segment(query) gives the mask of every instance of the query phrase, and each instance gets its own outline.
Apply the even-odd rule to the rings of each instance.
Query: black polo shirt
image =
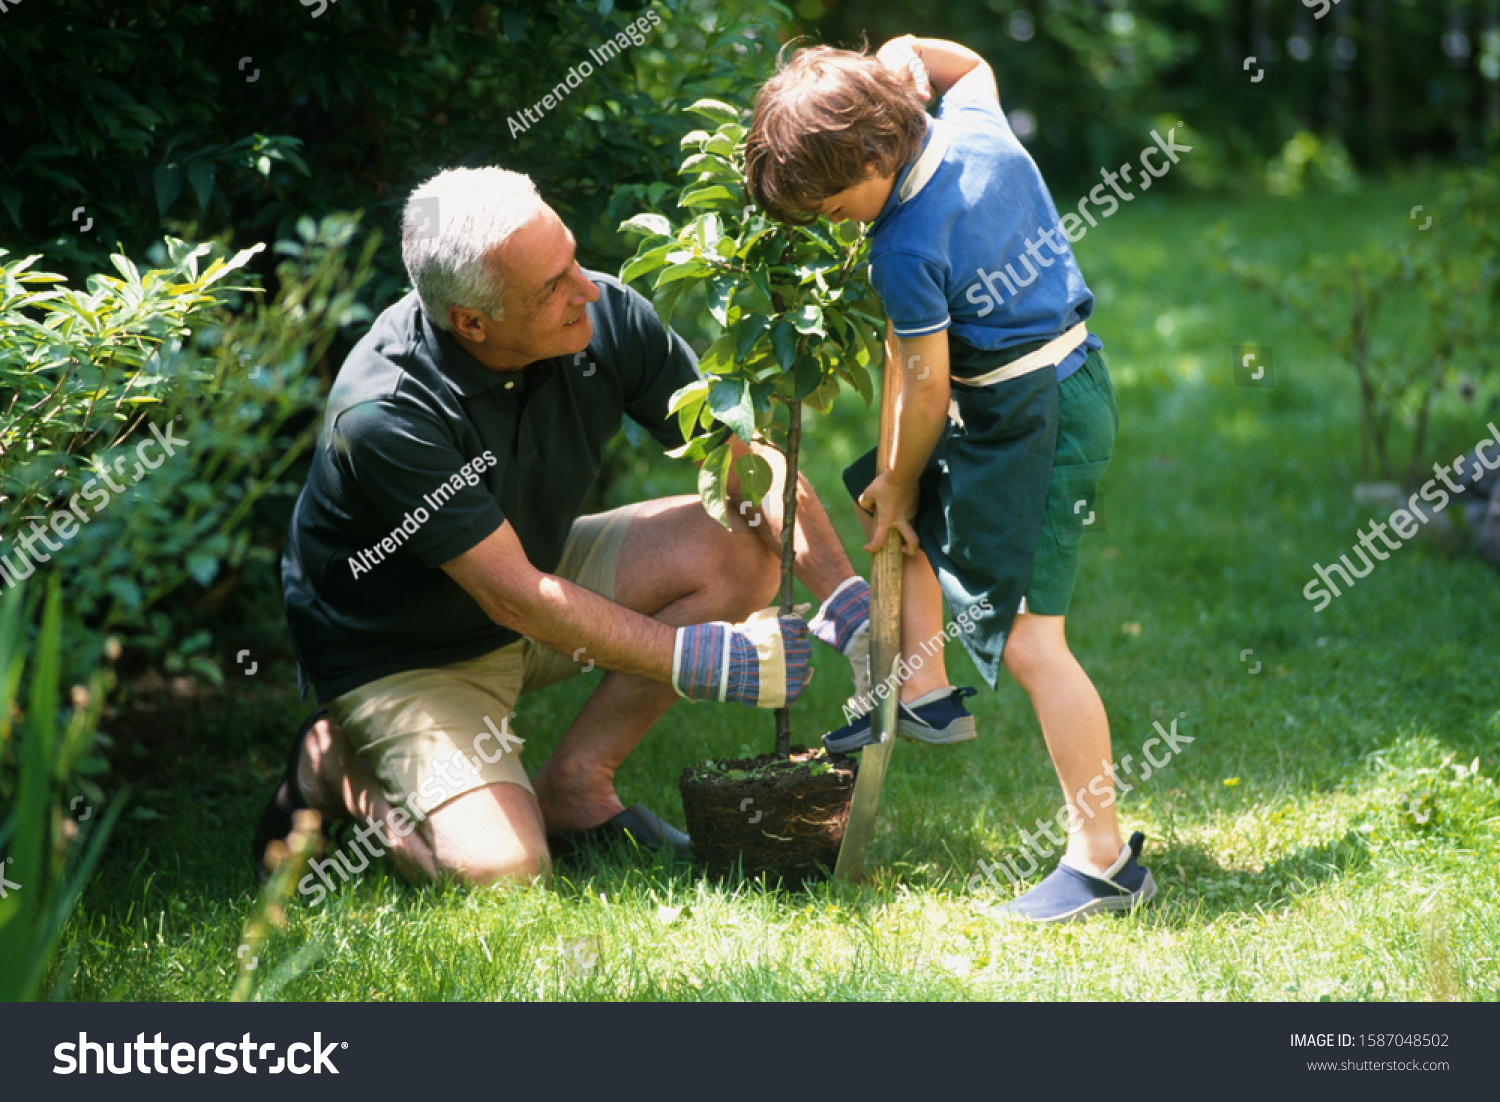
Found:
[[[488,653],[519,638],[518,633],[495,624],[471,597],[440,568],[510,521],[532,565],[547,573],[557,568],[568,533],[599,471],[604,447],[627,413],[667,448],[683,443],[675,415],[666,413],[671,393],[696,379],[696,357],[684,341],[661,322],[645,299],[607,275],[587,272],[602,296],[588,308],[594,332],[586,353],[540,361],[514,373],[487,369],[426,319],[414,291],[383,313],[346,359],[330,395],[319,444],[292,519],[281,566],[289,627],[301,664],[323,702],[391,673],[448,664]]]

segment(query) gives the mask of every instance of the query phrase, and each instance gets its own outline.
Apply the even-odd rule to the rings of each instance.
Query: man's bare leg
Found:
[[[732,533],[706,514],[698,498],[685,496],[646,503],[633,518],[621,549],[616,571],[614,600],[621,605],[676,627],[717,620],[737,622],[773,601],[780,573],[763,540],[731,509]],[[569,833],[601,824],[624,809],[612,784],[616,770],[649,729],[679,697],[670,684],[613,672],[605,676],[548,760],[532,778],[546,826],[552,833]]]
[[[600,824],[624,809],[612,786],[615,771],[644,734],[679,697],[669,684],[610,672],[605,677],[550,758],[533,778],[537,798],[516,785],[498,784],[470,791],[442,805],[404,839],[388,828],[392,809],[381,786],[331,720],[321,719],[307,735],[298,769],[299,784],[310,805],[332,820],[346,817],[385,824],[397,865],[409,879],[455,874],[476,882],[544,875],[547,865],[546,832],[567,833]],[[779,579],[778,565],[754,510],[743,516],[732,510],[733,532],[727,531],[705,513],[698,497],[684,496],[645,504],[632,519],[616,568],[615,602],[676,627],[713,620],[738,621],[771,602]],[[835,539],[812,541],[830,553],[809,552],[805,535],[799,535],[799,577],[821,601],[853,572]],[[809,508],[804,521],[828,526],[820,507]]]
[[[435,879],[448,874],[480,885],[505,878],[526,880],[545,875],[550,867],[542,818],[535,798],[520,785],[501,783],[470,790],[442,804],[412,828],[412,815],[403,807],[405,837],[391,825],[393,810],[378,779],[367,769],[336,724],[325,716],[307,733],[296,779],[309,804],[329,821],[350,818],[357,823],[375,823],[381,828],[378,836],[367,836],[369,845],[387,850],[400,871],[409,880]]]

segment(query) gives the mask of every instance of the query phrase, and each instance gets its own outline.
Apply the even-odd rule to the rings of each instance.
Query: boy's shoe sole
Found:
[[[931,704],[922,706],[921,711],[931,714],[940,706],[947,706],[953,711],[941,727],[928,723],[919,712],[902,703],[898,707],[897,735],[905,740],[936,745],[951,745],[978,737],[974,717],[958,702],[976,692],[973,688],[955,688],[949,696]],[[830,752],[849,753],[874,743],[869,713],[846,726],[823,736],[824,745]]]

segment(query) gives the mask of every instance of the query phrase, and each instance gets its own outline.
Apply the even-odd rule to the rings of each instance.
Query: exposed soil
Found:
[[[728,877],[742,870],[747,879],[765,875],[791,889],[832,872],[838,855],[854,787],[857,764],[854,758],[793,746],[790,762],[766,754],[755,758],[702,762],[684,769],[679,785],[696,860],[714,877]],[[819,762],[829,767],[813,772]]]

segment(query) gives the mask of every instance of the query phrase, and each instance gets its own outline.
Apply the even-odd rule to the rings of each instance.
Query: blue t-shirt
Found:
[[[936,120],[929,120],[928,143],[941,131],[949,143],[940,165],[919,193],[902,204],[899,193],[913,165],[898,174],[888,202],[872,225],[871,280],[898,337],[920,336],[946,330],[975,349],[993,351],[1055,338],[1093,314],[1094,301],[1060,226],[1059,215],[1035,162],[1013,133],[1000,106],[973,81],[961,81],[942,98]],[[1058,365],[1059,380],[1074,372],[1102,342],[1091,333],[1084,344]]]

